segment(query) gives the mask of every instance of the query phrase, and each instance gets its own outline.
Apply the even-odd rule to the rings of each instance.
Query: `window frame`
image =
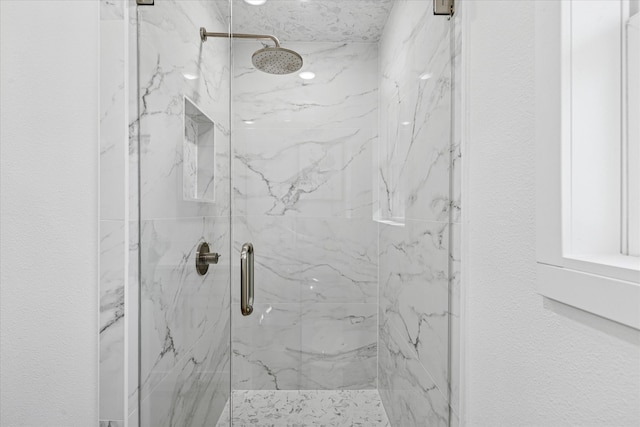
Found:
[[[626,256],[619,254],[578,256],[566,254],[567,243],[571,240],[570,229],[570,211],[567,207],[571,197],[571,171],[567,161],[571,157],[570,125],[570,104],[567,99],[570,94],[570,71],[566,64],[567,53],[571,46],[569,38],[564,36],[563,25],[566,14],[566,2],[555,1],[551,2],[536,2],[536,65],[535,69],[536,85],[536,149],[537,289],[540,294],[547,297],[640,330],[640,258]]]

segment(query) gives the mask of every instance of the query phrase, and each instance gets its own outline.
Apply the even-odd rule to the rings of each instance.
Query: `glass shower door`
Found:
[[[449,286],[454,277],[449,260],[455,250],[451,241],[457,206],[452,185],[455,151],[452,139],[452,23],[447,16],[434,16],[432,1],[355,0],[351,1],[233,1],[233,32],[274,35],[283,47],[301,54],[304,65],[292,74],[272,74],[261,71],[252,60],[256,51],[273,42],[233,39],[232,142],[233,253],[232,284],[232,425],[292,425],[443,426],[449,424]],[[249,241],[254,247],[255,294],[252,314],[244,315],[241,310],[239,249]]]
[[[154,6],[139,6],[137,10],[139,135],[140,253],[140,333],[139,394],[141,426],[194,426],[229,425],[229,413],[222,415],[230,393],[230,270],[231,265],[230,236],[230,43],[228,37],[202,44],[199,32],[200,27],[229,34],[230,6],[229,1],[156,1]]]
[[[156,0],[154,7],[138,7],[137,44],[140,224],[140,334],[139,397],[141,426],[219,426],[255,424],[408,426],[413,425],[445,426],[455,417],[455,395],[451,378],[451,315],[458,258],[459,184],[456,166],[460,146],[453,138],[454,66],[453,20],[433,14],[431,1],[355,0],[276,1],[215,0],[183,1]],[[304,66],[294,73],[274,75],[255,67],[253,59],[264,58],[265,46],[275,46],[273,38],[228,38],[231,32],[277,36],[280,47],[300,53]],[[241,251],[253,247],[255,288],[252,310],[241,310]],[[223,36],[200,40],[200,27]]]

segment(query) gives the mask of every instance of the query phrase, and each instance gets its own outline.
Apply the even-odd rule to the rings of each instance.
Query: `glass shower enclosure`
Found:
[[[451,375],[451,298],[457,260],[456,243],[459,215],[456,170],[459,149],[453,133],[454,95],[455,19],[434,15],[432,1],[354,0],[267,0],[156,0],[154,6],[138,6],[136,19],[139,188],[139,422],[141,426],[342,425],[455,425],[456,411]],[[252,61],[255,52],[274,44],[273,39],[232,38],[232,34],[274,35],[282,47],[301,54],[302,69],[288,74],[271,74],[258,70]],[[251,267],[254,284],[250,310],[242,309],[241,285]],[[200,27],[219,35],[201,40]],[[253,262],[245,255],[248,243],[253,250]]]

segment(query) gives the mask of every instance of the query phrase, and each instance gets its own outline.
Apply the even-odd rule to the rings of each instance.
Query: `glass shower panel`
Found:
[[[228,37],[205,43],[200,41],[199,28],[205,26],[212,31],[229,34],[230,6],[228,1],[158,1],[154,6],[138,6],[138,47],[140,210],[140,336],[139,394],[141,426],[196,426],[229,425],[229,414],[222,415],[230,394],[230,270],[231,265],[230,236],[230,42]],[[196,268],[196,257],[203,254],[205,241],[211,254],[202,258],[200,273]]]
[[[139,166],[140,170],[140,416],[141,426],[237,425],[269,423],[288,425],[448,425],[454,414],[450,363],[451,285],[457,278],[459,214],[458,142],[453,143],[454,20],[433,14],[431,1],[355,0],[181,1],[157,0],[152,7],[138,7]],[[252,310],[241,310],[241,250],[253,247],[255,288]],[[289,74],[271,74],[295,65],[297,56],[286,51],[264,50],[277,44],[302,56],[302,68]],[[200,26],[211,34],[204,43],[200,38]],[[257,61],[272,58],[271,67]]]
[[[233,32],[274,35],[283,47],[301,54],[304,66],[292,74],[274,75],[258,70],[251,61],[255,51],[274,44],[268,40],[233,39],[232,141],[233,157],[232,180],[232,392],[233,426],[264,422],[295,425],[447,425],[449,421],[449,270],[450,248],[452,147],[452,92],[451,36],[452,22],[445,16],[434,16],[432,1],[355,0],[351,1],[233,1]],[[240,310],[240,248],[246,243],[254,244],[255,290],[253,312],[246,317]]]

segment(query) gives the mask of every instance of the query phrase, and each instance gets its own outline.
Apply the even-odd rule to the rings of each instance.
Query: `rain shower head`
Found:
[[[303,59],[297,52],[287,49],[281,47],[278,39],[272,35],[249,34],[231,33],[233,34],[223,33],[207,32],[205,28],[201,26],[200,31],[200,36],[202,41],[206,41],[208,37],[212,37],[256,39],[270,39],[275,43],[275,47],[265,47],[255,52],[252,56],[252,63],[257,69],[266,73],[280,75],[293,73],[301,69],[303,65]]]
[[[266,47],[255,52],[252,56],[252,64],[259,70],[271,74],[288,74],[296,72],[302,68],[303,62],[302,57],[295,51],[279,47]]]

